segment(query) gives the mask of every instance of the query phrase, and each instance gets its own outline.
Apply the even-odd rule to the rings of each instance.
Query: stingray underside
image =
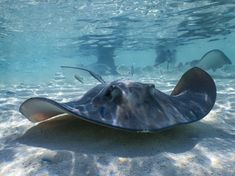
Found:
[[[147,132],[156,131],[172,127],[178,125],[191,123],[199,120],[207,115],[214,105],[216,98],[216,88],[213,79],[203,70],[195,67],[186,72],[182,77],[174,89],[171,95],[168,95],[154,88],[152,85],[135,82],[131,83],[130,82],[116,81],[109,83],[100,84],[87,92],[86,94],[77,100],[66,103],[58,103],[50,99],[38,97],[28,99],[20,106],[20,112],[32,122],[39,122],[44,121],[58,115],[66,113],[87,121],[98,124],[110,127],[131,131]]]

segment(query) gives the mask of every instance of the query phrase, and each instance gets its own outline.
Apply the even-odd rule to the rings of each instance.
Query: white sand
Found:
[[[235,80],[229,79],[217,79],[216,82],[218,91],[216,104],[211,112],[202,120],[192,124],[171,129],[160,133],[150,134],[138,134],[119,131],[98,126],[69,117],[63,117],[37,125],[31,123],[18,112],[19,105],[26,99],[33,96],[44,96],[55,99],[59,101],[66,101],[70,100],[75,96],[80,96],[93,84],[85,86],[78,83],[68,84],[64,83],[62,79],[58,79],[47,85],[32,86],[18,85],[7,87],[0,84],[0,176],[49,176],[103,175],[138,176],[149,175],[153,176],[158,175],[196,175],[201,176],[205,175],[226,176],[235,175]],[[151,82],[155,82],[157,88],[165,92],[169,93],[174,86],[178,79],[161,78],[153,80],[145,79],[145,81]]]

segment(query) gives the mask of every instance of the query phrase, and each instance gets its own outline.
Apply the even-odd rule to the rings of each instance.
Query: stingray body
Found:
[[[61,114],[66,113],[87,121],[109,127],[137,132],[152,132],[176,126],[176,125],[192,123],[199,120],[207,115],[214,105],[216,98],[216,88],[213,79],[203,70],[195,67],[186,72],[182,77],[170,95],[168,95],[156,89],[154,84],[147,84],[138,82],[134,82],[126,80],[118,80],[108,83],[104,82],[94,87],[81,97],[76,100],[66,103],[58,103],[52,100],[46,98],[38,97],[28,99],[20,106],[20,112],[32,122],[40,122]]]
[[[214,71],[219,68],[221,68],[225,65],[232,64],[231,60],[220,50],[216,49],[215,49],[213,50],[212,50],[203,55],[203,56],[198,62],[196,65],[196,66],[207,70],[212,69]]]

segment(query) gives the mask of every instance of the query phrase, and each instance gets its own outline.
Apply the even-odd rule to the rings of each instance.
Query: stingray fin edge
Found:
[[[61,114],[66,113],[66,112],[61,105],[52,100],[46,98],[38,97],[35,97],[28,99],[24,102],[22,104],[19,109],[20,112],[27,118],[32,122],[37,123],[35,122],[40,122],[44,121],[53,117]]]
[[[214,81],[210,75],[205,71],[200,68],[196,67],[192,68],[183,74],[183,75],[175,87],[171,94],[173,96],[175,96],[179,94],[184,91],[190,91],[198,93],[204,93],[208,95],[211,100],[211,101],[214,105],[216,98],[216,86]]]

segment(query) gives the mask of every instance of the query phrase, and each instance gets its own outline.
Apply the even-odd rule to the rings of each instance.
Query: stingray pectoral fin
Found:
[[[171,94],[172,95],[177,95],[184,91],[189,90],[195,92],[202,92],[208,94],[211,100],[215,101],[216,97],[216,87],[214,81],[210,75],[208,73],[201,69],[197,67],[195,67],[189,70],[185,73],[183,75],[175,87]]]
[[[187,105],[187,109],[189,113],[190,114],[194,114],[194,118],[196,116],[197,120],[201,119],[202,118],[208,114],[214,105],[215,104],[216,96],[216,86],[213,79],[212,78],[208,73],[201,69],[197,67],[194,67],[186,72],[181,78],[171,94],[175,99],[175,100],[180,101]],[[178,107],[179,109],[182,107]]]
[[[35,98],[31,98],[25,101],[20,107],[19,111],[32,122],[40,122],[48,119],[55,116],[66,113],[66,110],[64,110],[63,106],[57,103],[52,100],[46,98],[36,97]]]

